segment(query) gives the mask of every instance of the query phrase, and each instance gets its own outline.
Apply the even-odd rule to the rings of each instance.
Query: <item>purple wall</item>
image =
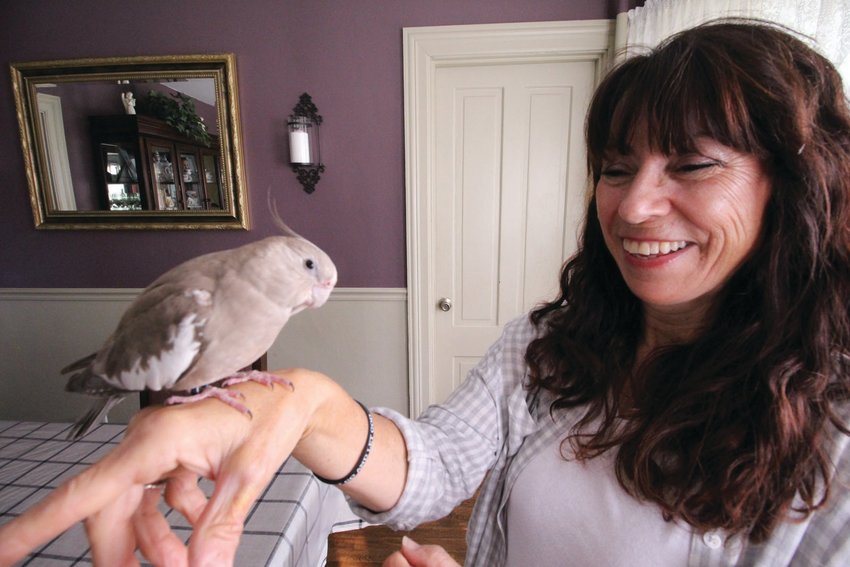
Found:
[[[403,100],[401,31],[403,27],[462,24],[611,18],[627,0],[259,0],[244,2],[225,0],[148,1],[104,0],[29,0],[0,3],[0,51],[3,63],[64,58],[222,52],[236,53],[246,169],[252,217],[251,231],[37,231],[33,227],[9,74],[0,72],[0,77],[0,174],[0,287],[143,287],[164,270],[195,255],[252,241],[275,232],[265,205],[267,188],[272,188],[283,218],[295,229],[318,244],[334,258],[340,273],[340,287],[405,287]],[[323,117],[322,156],[327,169],[313,196],[304,193],[287,164],[286,119],[302,92],[309,92]]]
[[[93,171],[95,160],[93,153],[88,116],[115,114],[124,114],[124,109],[119,97],[122,89],[119,85],[100,82],[77,83],[72,86],[60,83],[55,88],[39,89],[44,93],[61,97],[63,124],[68,151],[69,166],[74,183],[75,202],[79,210],[97,210],[101,205],[99,197],[100,189],[95,181],[95,175]]]

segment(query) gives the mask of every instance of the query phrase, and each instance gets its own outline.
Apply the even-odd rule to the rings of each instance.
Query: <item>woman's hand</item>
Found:
[[[252,419],[215,400],[145,410],[132,421],[122,442],[102,460],[69,481],[18,518],[0,528],[0,566],[12,565],[40,544],[49,540],[83,519],[96,565],[138,565],[133,552],[137,548],[154,564],[183,565],[232,565],[245,517],[258,496],[311,425],[310,420],[324,400],[321,396],[326,377],[305,371],[289,371],[284,374],[295,384],[295,392],[277,385],[273,388],[250,382],[234,387],[242,392],[253,415]],[[188,548],[172,532],[157,506],[161,490],[144,487],[165,480],[164,500],[184,515],[194,528]],[[215,480],[215,490],[209,501],[197,485],[199,476]]]
[[[390,556],[383,562],[383,567],[461,567],[448,553],[445,549],[437,545],[420,545],[405,535],[402,540],[401,549]]]

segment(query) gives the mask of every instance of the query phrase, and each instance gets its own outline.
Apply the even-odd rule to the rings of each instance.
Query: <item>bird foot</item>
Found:
[[[163,402],[167,405],[189,403],[211,398],[216,398],[252,418],[252,412],[238,400],[244,399],[244,395],[240,392],[226,389],[222,387],[212,386],[205,386],[199,393],[185,396],[171,396]],[[294,390],[294,385],[288,379],[272,374],[253,370],[249,372],[241,372],[229,377],[222,382],[222,386],[227,386],[252,381],[267,385],[271,387],[275,384],[287,386]]]
[[[252,381],[271,386],[278,384],[290,387],[294,392],[294,384],[289,380],[280,376],[270,373],[253,370],[251,371],[238,373],[226,379],[222,382],[222,386],[227,386]]]
[[[207,386],[199,393],[193,395],[181,396],[171,396],[164,401],[164,405],[190,403],[210,398],[215,398],[223,402],[237,410],[252,417],[251,411],[243,404],[237,400],[244,399],[244,395],[240,392],[236,391],[227,390],[223,388],[212,386]]]

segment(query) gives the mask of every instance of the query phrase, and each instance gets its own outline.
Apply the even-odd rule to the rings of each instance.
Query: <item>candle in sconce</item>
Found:
[[[310,164],[310,153],[308,132],[302,131],[290,131],[289,135],[290,149],[290,162],[298,164]]]

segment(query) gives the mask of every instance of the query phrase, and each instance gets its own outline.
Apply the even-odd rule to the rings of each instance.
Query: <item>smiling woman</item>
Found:
[[[233,54],[115,58],[12,63],[13,86],[35,224],[37,228],[248,228],[235,62]]]
[[[627,155],[611,154],[602,162],[601,175],[596,187],[597,216],[607,245],[629,289],[643,302],[649,317],[651,309],[675,309],[681,313],[681,308],[694,301],[712,304],[716,293],[754,248],[762,228],[765,208],[770,192],[770,181],[758,159],[707,138],[699,138],[694,142],[695,150],[686,154],[666,154],[648,145],[645,131],[629,145],[631,150]],[[702,313],[701,309],[691,309],[691,313]]]
[[[731,20],[701,25],[665,40],[657,49],[625,60],[605,78],[593,98],[586,122],[589,165],[595,188],[583,234],[583,250],[562,270],[562,295],[531,315],[545,335],[529,345],[526,355],[535,384],[559,397],[552,407],[573,409],[590,402],[567,444],[580,458],[596,458],[615,448],[614,473],[627,493],[659,507],[665,519],[682,521],[704,536],[705,545],[740,553],[740,564],[760,564],[760,549],[783,550],[768,564],[793,565],[792,557],[816,557],[792,549],[805,523],[841,508],[834,519],[842,526],[847,517],[846,462],[830,451],[847,447],[849,394],[848,262],[850,118],[839,75],[831,64],[786,30],[766,23]],[[823,490],[839,475],[834,492]],[[845,503],[826,504],[832,495]]]

